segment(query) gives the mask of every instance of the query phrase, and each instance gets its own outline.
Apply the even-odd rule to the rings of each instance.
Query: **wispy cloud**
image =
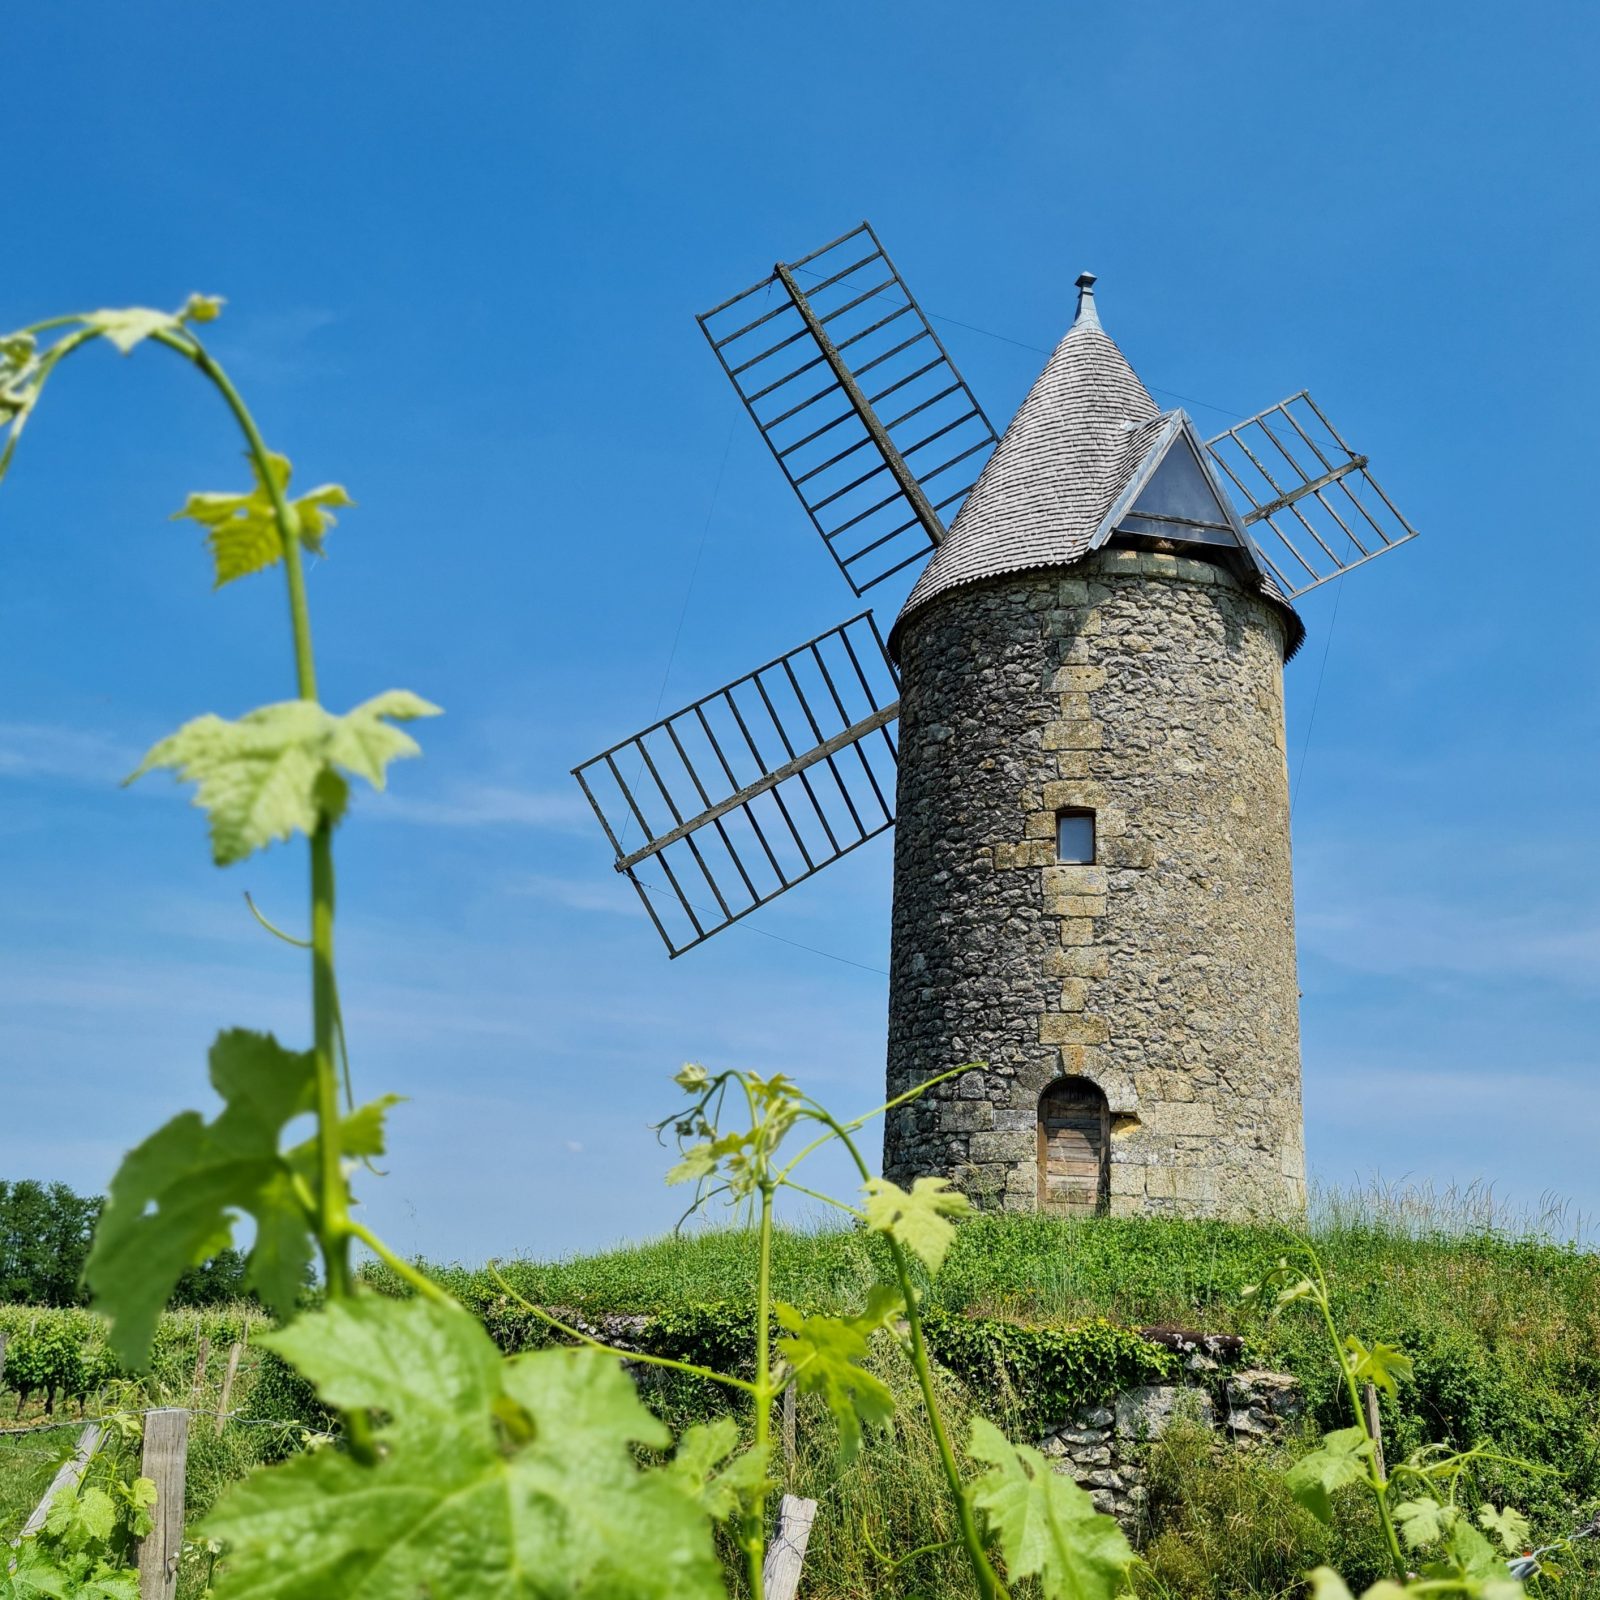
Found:
[[[386,794],[369,804],[364,813],[375,819],[454,828],[510,826],[566,832],[577,832],[589,823],[592,815],[579,794],[481,782],[457,786],[438,799]]]
[[[1587,990],[1600,987],[1600,919],[1555,905],[1520,905],[1515,909],[1487,909],[1467,898],[1455,903],[1428,897],[1374,895],[1344,902],[1324,903],[1302,914],[1299,925],[1301,946],[1307,953],[1338,967],[1370,974],[1429,974],[1522,981],[1539,980]]]
[[[25,723],[0,723],[0,778],[56,780],[107,788],[115,787],[137,764],[142,752],[107,734],[77,728]]]
[[[601,873],[591,877],[569,878],[540,875],[532,875],[516,879],[505,885],[508,894],[536,899],[580,912],[632,917],[639,917],[645,914],[634,891],[618,875]]]
[[[328,357],[313,347],[315,336],[338,321],[334,311],[317,307],[289,307],[276,310],[254,311],[229,308],[213,342],[221,348],[235,373],[252,382],[267,383],[297,381],[327,374],[334,369]]]

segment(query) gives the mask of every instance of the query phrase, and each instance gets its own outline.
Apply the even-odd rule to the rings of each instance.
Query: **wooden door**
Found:
[[[1050,1085],[1041,1098],[1038,1123],[1039,1210],[1054,1215],[1093,1215],[1104,1208],[1108,1187],[1109,1114],[1105,1096],[1096,1086],[1082,1079],[1066,1079]]]

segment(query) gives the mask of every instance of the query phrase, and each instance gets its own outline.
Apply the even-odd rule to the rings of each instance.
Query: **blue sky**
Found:
[[[560,1251],[661,1230],[673,1213],[647,1123],[668,1108],[680,1060],[790,1071],[846,1111],[874,1102],[882,1074],[891,843],[884,837],[680,961],[668,963],[566,775],[575,762],[857,610],[705,348],[692,314],[870,216],[990,414],[1008,417],[1072,315],[1072,278],[1093,268],[1104,322],[1154,392],[1212,430],[1308,385],[1425,537],[1307,602],[1310,642],[1288,672],[1309,1157],[1320,1177],[1489,1183],[1510,1202],[1599,1208],[1600,823],[1590,380],[1596,357],[1596,11],[1578,4],[1424,6],[814,4],[798,28],[777,7],[286,5],[257,9],[148,2],[8,8],[5,327],[71,308],[228,295],[214,341],[303,483],[342,480],[356,497],[310,581],[326,697],[336,707],[402,684],[447,707],[388,798],[363,797],[341,835],[341,962],[360,1089],[403,1091],[387,1179],[363,1181],[371,1220],[401,1248],[457,1257]],[[234,714],[292,692],[280,584],[262,579],[214,595],[194,530],[165,520],[190,490],[235,487],[243,469],[220,407],[163,353],[94,351],[56,379],[0,500],[0,1173],[101,1187],[127,1143],[187,1104],[209,1105],[203,1051],[221,1025],[261,1025],[304,1039],[301,963],[250,923],[242,890],[287,925],[304,919],[298,846],[219,873],[208,864],[200,819],[165,782],[116,789],[146,744],[200,710]]]

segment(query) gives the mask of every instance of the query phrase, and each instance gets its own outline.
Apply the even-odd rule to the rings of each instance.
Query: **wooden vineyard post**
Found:
[[[8,1337],[4,1331],[0,1331],[0,1382],[3,1382],[6,1360],[6,1352]]]
[[[1386,1477],[1386,1471],[1382,1439],[1381,1421],[1376,1388],[1370,1380],[1364,1387],[1364,1408],[1368,1431],[1374,1444],[1375,1466],[1380,1479]]]
[[[788,1479],[793,1483],[797,1462],[796,1393],[795,1386],[792,1382],[785,1388],[782,1399],[782,1422],[781,1427],[783,1451]]]
[[[98,1424],[89,1424],[81,1431],[75,1454],[60,1467],[21,1531],[20,1538],[26,1538],[37,1533],[44,1525],[51,1503],[59,1492],[77,1485],[98,1447],[102,1431]]]
[[[189,1412],[183,1408],[163,1408],[145,1412],[142,1475],[154,1482],[157,1494],[152,1530],[139,1544],[138,1569],[140,1600],[174,1600],[177,1590],[177,1571],[184,1538],[185,1508],[185,1479]]]
[[[224,1378],[215,1417],[215,1434],[220,1437],[224,1429],[227,1411],[243,1347],[241,1342],[236,1340],[231,1344]]]
[[[767,1600],[794,1600],[798,1593],[803,1564],[817,1505],[816,1501],[784,1493],[780,1503],[778,1528],[767,1550],[763,1571],[764,1588]]]

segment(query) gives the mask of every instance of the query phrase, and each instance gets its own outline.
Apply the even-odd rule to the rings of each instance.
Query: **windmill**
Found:
[[[1305,390],[1206,440],[1183,410],[1161,411],[1099,323],[1091,274],[1080,276],[1077,316],[1001,440],[871,227],[865,223],[699,316],[701,330],[854,596],[924,563],[886,639],[869,608],[581,764],[574,772],[671,957],[679,956],[896,823],[889,1074],[891,1095],[966,1059],[985,1063],[887,1120],[884,1170],[894,1178],[945,1173],[982,1200],[1009,1208],[1214,1211],[1294,1205],[1304,1192],[1281,669],[1305,637],[1294,600],[1416,535]]]

